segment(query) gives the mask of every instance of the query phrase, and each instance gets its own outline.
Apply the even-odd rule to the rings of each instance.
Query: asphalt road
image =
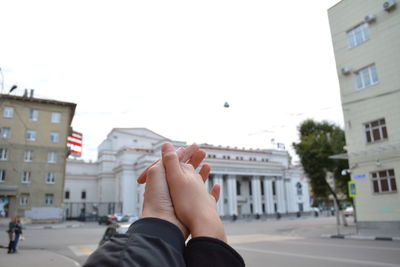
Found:
[[[357,266],[400,266],[400,241],[378,241],[320,238],[321,234],[336,234],[335,218],[324,218],[306,218],[275,221],[241,221],[225,223],[228,241],[244,258],[247,266],[255,267],[276,266],[294,266],[298,267],[305,266],[321,266],[325,267],[336,266],[350,267]],[[96,249],[99,240],[105,229],[105,226],[99,226],[94,223],[86,223],[80,228],[28,230],[24,232],[26,240],[22,242],[20,247],[21,251],[39,250],[52,252],[74,260],[82,265],[92,251]],[[354,226],[347,227],[340,230],[348,233],[355,232]],[[6,235],[1,233],[1,244],[5,243]]]

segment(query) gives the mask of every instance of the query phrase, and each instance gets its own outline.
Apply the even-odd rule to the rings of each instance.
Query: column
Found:
[[[231,216],[237,216],[238,212],[237,211],[237,195],[236,180],[236,176],[234,175],[229,175],[227,180],[228,198],[228,214]]]
[[[253,176],[251,181],[252,191],[253,209],[253,213],[257,215],[258,215],[262,214],[261,197],[260,177],[261,176]]]
[[[220,186],[220,195],[219,199],[217,203],[217,209],[220,216],[224,216],[224,198],[223,181],[223,175],[221,174],[215,174],[214,179],[214,184],[219,184]]]
[[[207,179],[204,183],[205,187],[207,190],[207,191],[211,190],[209,188],[209,179]]]
[[[281,213],[286,213],[286,201],[285,196],[284,181],[283,177],[277,177],[276,183],[277,187],[277,197],[278,203],[277,201],[278,207],[278,212]]]
[[[291,179],[285,179],[285,185],[286,195],[287,211],[290,212],[296,212],[297,210],[295,206],[296,200],[294,197],[295,195],[292,189],[292,184],[290,180]]]
[[[273,191],[272,193],[272,181],[271,177],[266,177],[263,179],[265,194],[265,205],[267,214],[273,214],[274,212]]]

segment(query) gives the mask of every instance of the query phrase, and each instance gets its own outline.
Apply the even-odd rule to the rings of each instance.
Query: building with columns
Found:
[[[301,167],[290,165],[290,158],[287,151],[271,149],[248,149],[216,146],[205,144],[199,145],[207,154],[205,161],[212,167],[210,175],[205,185],[209,190],[215,184],[220,184],[222,189],[218,203],[218,210],[221,217],[258,217],[291,214],[310,211],[308,184]],[[176,148],[188,145],[184,142],[174,141],[144,128],[113,128],[103,142],[98,146],[98,158],[96,162],[85,162],[81,160],[68,160],[66,169],[65,202],[66,217],[71,218],[78,217],[83,212],[91,212],[101,215],[116,213],[139,215],[142,207],[144,186],[136,183],[136,177],[149,165],[160,157],[161,146],[165,141],[172,142]]]

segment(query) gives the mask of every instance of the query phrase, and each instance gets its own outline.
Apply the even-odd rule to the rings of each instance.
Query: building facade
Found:
[[[160,158],[161,145],[167,141],[172,142],[177,148],[187,146],[185,142],[173,141],[144,128],[114,128],[107,137],[98,147],[98,162],[87,162],[71,159],[67,161],[65,194],[66,216],[70,218],[77,218],[84,212],[99,215],[114,213],[130,214],[136,216],[140,214],[143,201],[144,185],[136,184],[136,177],[150,164]],[[215,183],[221,185],[221,194],[218,203],[218,210],[221,217],[242,217],[253,216],[258,217],[271,215],[304,212],[310,211],[308,185],[301,168],[291,166],[288,152],[281,150],[254,150],[224,147],[203,144],[199,146],[208,154],[204,161],[212,167],[210,175],[205,185],[209,190]]]
[[[33,98],[33,90],[30,95],[19,96],[7,95],[0,95],[0,190],[1,216],[10,217],[26,217],[37,221],[62,219],[65,169],[68,152],[66,143],[75,109],[76,104],[51,100]]]
[[[339,81],[345,125],[347,148],[351,176],[356,185],[356,192],[355,203],[357,219],[357,225],[360,232],[400,233],[400,197],[398,190],[400,171],[400,55],[400,7],[396,1],[358,0],[344,0],[330,8],[328,12]]]

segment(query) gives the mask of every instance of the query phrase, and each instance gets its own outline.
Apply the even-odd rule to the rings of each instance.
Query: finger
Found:
[[[215,198],[216,202],[218,202],[220,194],[220,190],[221,188],[219,184],[214,184],[212,188],[210,194]]]
[[[199,146],[195,144],[193,144],[191,145],[180,150],[179,149],[178,157],[179,155],[179,160],[184,163],[188,162],[192,157],[199,149]]]
[[[158,160],[154,162],[149,166],[141,173],[137,179],[137,183],[142,184],[144,184],[146,182],[147,174],[148,170],[152,167],[161,160]]]
[[[177,150],[177,153],[179,158],[181,162],[187,162],[192,156],[199,148],[197,145],[194,144],[185,148],[182,147]],[[147,177],[147,173],[149,169],[150,168],[160,161],[161,160],[157,160],[149,166],[141,173],[137,179],[137,183],[142,184],[144,184],[146,181]]]
[[[211,168],[208,164],[204,164],[200,170],[199,173],[203,180],[205,182],[208,178]]]
[[[188,163],[190,164],[196,169],[204,159],[206,155],[206,153],[202,150],[197,150],[192,156],[190,159]]]
[[[173,145],[170,143],[164,143],[162,146],[162,160],[166,173],[168,183],[172,185],[179,181],[180,178],[183,177],[181,168],[178,156],[174,149]]]

